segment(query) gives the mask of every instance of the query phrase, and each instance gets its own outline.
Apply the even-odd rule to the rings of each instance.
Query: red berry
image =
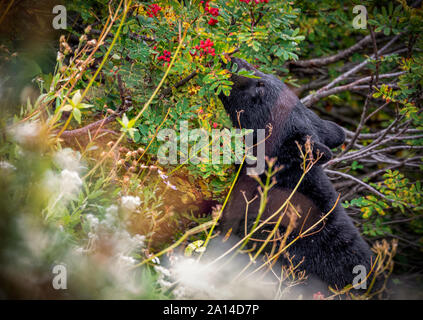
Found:
[[[208,22],[209,25],[212,26],[216,25],[218,22],[218,20],[213,18],[210,18],[210,20]]]
[[[162,9],[159,5],[155,4],[152,4],[148,6],[147,12],[149,17],[153,17],[157,16],[158,12],[162,10]]]

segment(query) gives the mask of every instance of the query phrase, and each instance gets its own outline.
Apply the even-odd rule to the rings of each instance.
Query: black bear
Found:
[[[298,144],[304,145],[309,136],[313,146],[313,153],[322,156],[307,174],[292,198],[291,202],[301,216],[294,229],[289,236],[288,241],[294,239],[301,230],[305,230],[317,222],[319,225],[314,233],[298,240],[287,249],[295,265],[304,260],[300,266],[310,278],[317,279],[326,284],[340,289],[351,283],[356,275],[352,272],[355,266],[362,265],[369,273],[371,265],[372,254],[369,247],[353,224],[351,219],[339,203],[335,206],[338,195],[321,166],[332,158],[331,149],[341,145],[346,137],[341,127],[330,121],[323,120],[302,104],[296,95],[281,81],[274,76],[262,73],[242,59],[232,57],[232,63],[238,64],[238,70],[245,69],[252,72],[259,78],[245,77],[232,73],[231,78],[234,84],[229,96],[220,95],[220,99],[231,118],[234,126],[249,129],[264,129],[269,123],[274,128],[265,143],[265,153],[268,158],[277,158],[276,164],[283,167],[276,175],[277,184],[269,191],[267,206],[260,219],[263,220],[275,212],[284,202],[297,184],[303,172]],[[235,185],[228,203],[223,212],[219,224],[222,234],[226,234],[230,229],[232,235],[243,237],[245,233],[245,225],[251,227],[256,218],[260,203],[258,190],[259,184],[243,170]],[[246,203],[245,199],[250,200],[256,196],[256,200],[249,204],[247,222],[245,221]],[[282,233],[287,226],[290,219],[284,218],[281,224]],[[334,210],[322,221],[321,217],[332,209]]]

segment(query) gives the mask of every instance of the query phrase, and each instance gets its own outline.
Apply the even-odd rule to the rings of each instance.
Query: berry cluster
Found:
[[[209,5],[209,1],[208,0],[205,4],[205,11],[212,16],[209,20],[208,23],[209,25],[213,26],[217,24],[218,22],[218,20],[212,17],[218,17],[219,15],[219,9],[214,7],[210,7]],[[205,2],[204,1],[200,1],[201,4]]]
[[[267,3],[270,1],[268,0],[240,0],[240,2],[245,2],[243,3],[249,4],[251,2],[258,4],[261,3]]]
[[[171,60],[171,52],[166,50],[164,50],[162,55],[161,55],[156,59],[161,60],[163,60],[164,61],[163,66],[167,63],[165,62],[170,62]]]
[[[157,16],[158,12],[162,10],[162,9],[159,5],[155,4],[150,4],[147,10],[147,12],[149,17],[153,17]]]
[[[213,40],[212,42],[209,38],[205,40],[207,41],[200,40],[200,45],[197,45],[193,48],[195,49],[194,53],[190,52],[191,55],[193,56],[197,56],[201,57],[206,56],[209,54],[214,57],[215,55],[215,50],[213,47],[214,45]]]
[[[219,9],[217,8],[211,7],[209,6],[209,2],[210,1],[206,2],[205,7],[205,11],[209,13],[210,14],[215,17],[219,16]]]

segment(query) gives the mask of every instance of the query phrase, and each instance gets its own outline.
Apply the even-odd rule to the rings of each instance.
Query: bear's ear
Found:
[[[317,134],[317,140],[322,143],[326,145],[329,149],[335,148],[341,145],[345,140],[345,133],[342,127],[331,121],[321,119],[319,116],[309,109],[303,106],[302,111],[309,120],[308,124],[306,121],[306,128],[310,130],[310,127],[313,133]]]
[[[332,149],[337,147],[343,144],[345,140],[345,133],[342,127],[331,121],[325,120],[323,120],[320,128],[318,128],[318,132],[320,140],[327,146]]]

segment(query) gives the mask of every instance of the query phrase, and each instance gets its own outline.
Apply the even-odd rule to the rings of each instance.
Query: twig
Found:
[[[119,116],[126,112],[131,105],[132,107],[132,100],[121,79],[120,75],[118,75],[117,78],[119,91],[121,99],[121,105],[118,110],[118,112],[114,113],[106,118],[96,121],[85,126],[77,129],[71,130],[64,130],[61,136],[66,139],[83,135],[87,134],[92,131],[96,129],[101,128],[105,125],[115,120],[117,116]]]
[[[186,84],[198,74],[198,73],[196,70],[194,71],[186,77],[175,84],[172,86],[176,89]],[[165,89],[163,89],[162,94],[163,96],[167,96],[171,94],[173,88],[169,87]]]
[[[391,102],[387,102],[385,103],[379,107],[374,111],[367,116],[364,121],[365,122],[366,122],[370,119],[376,114],[380,111]]]
[[[300,100],[304,104],[309,104],[309,100],[313,100],[314,102],[314,96],[330,89],[336,85],[338,83],[346,79],[353,74],[360,70],[364,67],[371,61],[375,59],[375,55],[373,53],[373,55],[366,59],[362,62],[357,65],[346,72],[342,74],[336,78],[331,82],[317,91],[317,92],[309,95],[302,99]],[[385,52],[393,43],[398,40],[403,33],[400,33],[391,39],[379,52],[379,54],[381,54]]]
[[[361,180],[353,176],[343,172],[325,169],[325,173],[326,172],[330,174],[335,174],[351,180],[361,185],[376,195],[390,202],[392,202],[394,201],[388,198],[377,190]]]
[[[327,90],[321,92],[317,92],[304,98],[301,100],[304,105],[309,106],[323,98],[344,91],[351,90],[359,88],[358,84],[370,81],[372,77],[368,76],[355,81],[346,85],[340,86]],[[384,78],[389,78],[396,77],[405,73],[405,71],[400,71],[402,72],[398,72],[392,73],[379,75],[379,79]],[[368,88],[368,86],[364,86],[363,88]]]
[[[288,64],[291,65],[305,68],[308,67],[319,67],[327,65],[333,63],[349,56],[355,52],[361,49],[372,41],[371,35],[368,35],[351,47],[341,51],[334,55],[326,57],[306,60],[293,61]]]

